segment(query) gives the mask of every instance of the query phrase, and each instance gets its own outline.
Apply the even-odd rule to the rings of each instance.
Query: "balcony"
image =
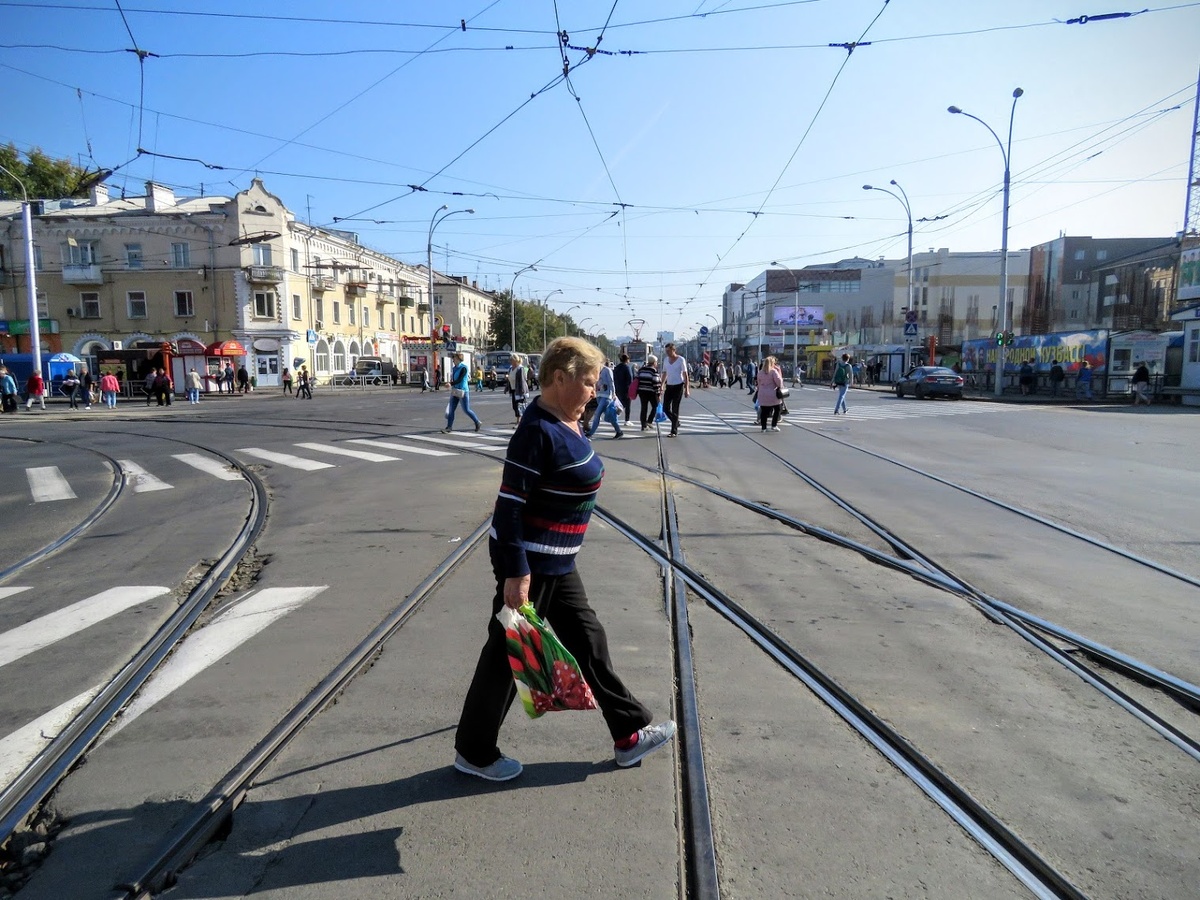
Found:
[[[333,277],[328,275],[314,275],[310,277],[311,290],[322,292],[334,289],[335,281]]]
[[[412,297],[406,296],[400,296],[397,301],[400,308],[405,309],[412,309],[415,305],[415,301]]]
[[[367,284],[364,282],[347,282],[345,285],[345,292],[347,296],[356,296],[361,297],[366,296],[367,290]]]
[[[283,281],[284,277],[284,272],[282,268],[277,266],[251,266],[246,268],[246,275],[249,282],[254,283],[266,283],[277,284]]]
[[[100,284],[104,282],[100,265],[64,265],[62,271],[63,282],[70,284]]]

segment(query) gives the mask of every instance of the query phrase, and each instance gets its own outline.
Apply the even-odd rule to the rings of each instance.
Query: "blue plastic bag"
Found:
[[[668,418],[663,409],[662,403],[660,400],[657,405],[655,417],[655,421],[659,423],[666,421]]]

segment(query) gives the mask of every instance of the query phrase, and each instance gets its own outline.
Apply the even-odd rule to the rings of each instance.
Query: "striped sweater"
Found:
[[[544,575],[560,575],[571,571],[584,538],[604,472],[603,464],[588,440],[548,414],[535,399],[510,440],[490,531],[490,553],[499,577],[519,577],[533,572]]]

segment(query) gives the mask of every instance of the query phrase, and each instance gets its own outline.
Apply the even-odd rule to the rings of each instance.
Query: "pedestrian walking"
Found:
[[[236,374],[231,362],[227,362],[223,374],[224,388],[230,394],[234,393],[234,386]]]
[[[0,413],[7,414],[16,414],[19,406],[17,385],[15,380],[6,367],[0,365]]]
[[[200,395],[202,387],[202,382],[201,377],[194,367],[191,367],[187,375],[187,394],[189,404],[198,404],[200,401]]]
[[[590,603],[575,561],[595,505],[604,470],[603,463],[579,429],[579,420],[595,391],[603,356],[598,349],[580,338],[562,337],[550,343],[542,360],[541,396],[535,398],[510,442],[494,511],[489,549],[496,584],[485,642],[463,705],[455,739],[455,770],[489,781],[507,781],[522,774],[521,762],[504,755],[498,747],[499,730],[515,696],[504,629],[494,617],[504,605],[515,610],[527,602],[552,626],[563,645],[573,655],[601,711],[613,742],[616,766],[630,767],[672,739],[676,725],[668,719],[654,726],[652,713],[628,690],[615,671],[605,631]]]
[[[775,356],[769,356],[763,360],[763,365],[757,376],[757,390],[756,399],[762,433],[767,432],[768,428],[775,433],[781,430],[778,425],[782,407],[783,376]]]
[[[664,347],[666,358],[663,363],[663,377],[665,384],[663,391],[663,408],[671,423],[668,437],[678,436],[680,406],[682,398],[690,396],[690,379],[687,361],[678,354],[674,342],[669,342]]]
[[[79,390],[84,409],[90,410],[93,399],[93,389],[95,385],[95,381],[89,369],[81,367]]]
[[[853,376],[853,372],[850,362],[850,358],[847,353],[843,353],[839,362],[835,365],[832,377],[831,387],[837,388],[837,396],[834,409],[835,416],[839,411],[845,414],[849,413],[846,401],[846,395]]]
[[[644,365],[639,368],[637,375],[637,393],[641,404],[640,413],[641,430],[646,431],[654,424],[661,392],[661,381],[658,369],[658,361],[656,356],[649,355]]]
[[[1076,399],[1093,399],[1092,384],[1092,370],[1086,359],[1081,361],[1079,370],[1076,377]]]
[[[1150,384],[1150,372],[1145,363],[1140,363],[1131,381],[1133,392],[1133,405],[1136,406],[1140,403],[1144,403],[1148,406],[1151,405]]]
[[[748,394],[751,395],[755,394],[757,390],[757,380],[758,368],[752,359],[746,362],[744,366],[745,383],[748,388]]]
[[[623,415],[623,425],[629,426],[632,399],[637,395],[637,374],[626,353],[620,353],[619,362],[613,371],[613,376],[616,399],[620,404]]]
[[[61,392],[68,398],[71,409],[76,409],[78,405],[80,383],[78,378],[74,369],[70,369],[64,377],[60,385]]]
[[[26,405],[27,412],[31,410],[35,400],[39,403],[42,410],[46,410],[45,401],[45,385],[44,380],[40,372],[34,370],[29,377],[26,383],[26,392],[27,396]]]
[[[111,372],[101,375],[100,384],[101,395],[104,405],[109,409],[115,409],[117,404],[117,395],[120,390],[120,384],[115,375]]]
[[[525,365],[518,354],[512,353],[510,357],[510,369],[508,377],[509,392],[516,423],[519,424],[527,404],[529,388],[529,367]],[[482,375],[479,383],[482,383]],[[482,391],[482,385],[478,390]]]
[[[716,382],[719,388],[726,388],[728,379],[726,367],[724,361],[718,361],[716,368]]]
[[[617,399],[615,381],[611,365],[603,365],[599,371],[595,392],[598,404],[590,427],[586,429],[585,433],[589,438],[594,435],[602,418],[607,418],[615,432],[614,439],[622,438],[623,434],[618,418],[619,403]]]
[[[293,377],[290,369],[285,367],[282,373],[282,385],[284,394],[293,394]]]
[[[153,384],[153,392],[159,406],[166,406],[171,404],[173,397],[173,384],[171,379],[164,368],[159,367],[157,370]]]
[[[1061,364],[1056,360],[1052,366],[1049,373],[1049,379],[1051,391],[1051,396],[1055,397],[1059,396],[1061,386],[1065,379],[1065,373]]]
[[[729,387],[732,389],[735,385],[740,388],[744,388],[743,375],[743,367],[731,362],[728,371]]]
[[[244,364],[238,367],[237,374],[238,393],[248,393],[250,389],[250,378],[249,373]]]
[[[312,379],[306,367],[302,365],[297,377],[297,388],[295,396],[297,400],[302,397],[311,400],[312,398]]]
[[[1032,395],[1035,391],[1035,376],[1033,366],[1027,361],[1020,366],[1018,378],[1020,395]]]
[[[446,426],[441,433],[452,433],[456,409],[461,405],[464,412],[474,423],[476,432],[481,430],[481,422],[477,415],[471,410],[469,400],[470,389],[468,368],[464,360],[464,355],[461,351],[457,351],[452,354],[455,363],[449,378],[451,397],[446,409]]]

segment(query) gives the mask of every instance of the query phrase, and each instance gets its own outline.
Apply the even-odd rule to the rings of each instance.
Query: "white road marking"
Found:
[[[335,445],[305,442],[294,444],[298,447],[315,451],[346,456],[373,462],[398,461],[399,457],[341,447]]]
[[[26,468],[26,474],[34,502],[44,502],[71,499],[75,499],[76,495],[57,466]]]
[[[444,438],[420,435],[408,435],[406,439],[415,440],[419,440],[464,449],[476,449],[488,451],[505,450],[505,447],[484,444],[472,443],[468,440],[456,440]]]
[[[123,611],[169,592],[169,588],[157,586],[124,586],[112,588],[0,634],[0,667],[59,641]]]
[[[101,689],[103,685],[96,685],[0,739],[0,785],[9,785],[82,710]]]
[[[236,452],[245,454],[284,466],[309,471],[326,468],[337,467],[333,464],[311,460],[289,454],[282,453],[251,447],[241,449]]]
[[[0,599],[1,599],[32,589],[29,587],[12,586],[14,587],[0,587]]]
[[[458,455],[454,452],[408,445],[387,441],[367,439],[350,439],[346,442],[387,449],[396,450],[413,454],[437,457],[445,457]]]
[[[235,469],[231,468],[229,464],[221,460],[195,453],[175,454],[174,458],[194,468],[212,475],[222,480],[232,481],[237,480],[243,480],[243,476]]]
[[[129,460],[118,460],[119,464],[125,472],[128,480],[131,484],[135,493],[158,491],[173,489],[173,485],[167,484],[149,473],[139,465]]]
[[[327,585],[289,588],[268,588],[251,595],[225,610],[204,628],[190,635],[154,675],[104,735],[106,740],[197,675],[277,620],[298,608],[325,590]]]

